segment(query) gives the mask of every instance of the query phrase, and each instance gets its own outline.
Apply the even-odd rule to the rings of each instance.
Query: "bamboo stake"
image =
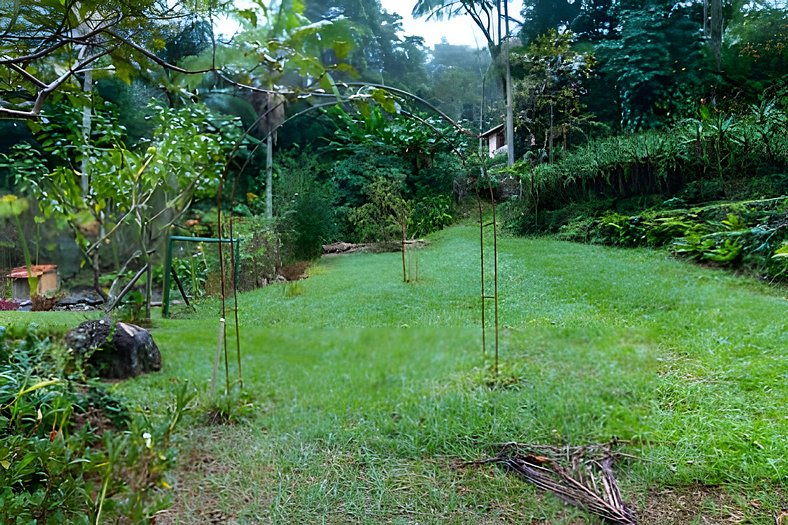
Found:
[[[213,363],[211,383],[211,392],[212,396],[215,395],[217,375],[224,337],[225,331],[225,318],[219,318],[219,327],[217,345]]]

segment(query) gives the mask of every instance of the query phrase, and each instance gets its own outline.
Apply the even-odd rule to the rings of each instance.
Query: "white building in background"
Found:
[[[481,138],[487,145],[490,157],[493,157],[498,154],[506,151],[506,143],[505,128],[504,124],[496,126],[481,134]]]

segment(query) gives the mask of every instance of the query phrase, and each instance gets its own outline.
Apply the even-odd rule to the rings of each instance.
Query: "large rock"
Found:
[[[108,319],[85,321],[66,334],[66,344],[75,351],[88,356],[88,364],[93,367],[98,375],[104,378],[122,379],[136,376],[149,371],[157,371],[161,369],[161,354],[149,331],[138,326],[122,322],[114,323]]]

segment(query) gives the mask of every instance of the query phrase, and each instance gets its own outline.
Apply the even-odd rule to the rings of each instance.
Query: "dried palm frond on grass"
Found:
[[[500,453],[495,457],[469,463],[474,465],[485,464],[498,464],[504,466],[541,489],[552,493],[567,503],[581,508],[602,518],[609,523],[619,525],[637,525],[635,513],[624,501],[612,470],[615,458],[618,454],[613,451],[616,441],[608,443],[578,447],[558,447],[509,443],[502,445]]]

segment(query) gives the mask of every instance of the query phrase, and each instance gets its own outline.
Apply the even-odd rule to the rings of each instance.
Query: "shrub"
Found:
[[[164,418],[156,418],[135,414],[97,382],[85,380],[78,362],[59,342],[60,336],[37,331],[34,327],[16,328],[0,327],[0,519],[1,523],[78,524],[111,522],[118,523],[137,523],[149,520],[168,504],[166,474],[175,459],[172,443],[173,433],[192,397],[185,385],[178,390],[174,409]]]
[[[278,269],[281,265],[281,241],[275,223],[261,216],[238,218],[234,236],[241,239],[240,247],[239,280],[238,286],[239,290],[250,290],[261,286],[275,279]],[[231,269],[228,252],[228,263],[226,268]],[[218,276],[218,268],[213,273]]]
[[[127,293],[121,301],[119,306],[116,311],[116,318],[120,321],[140,325],[150,324],[150,320],[145,318],[145,296],[143,292],[135,289]]]
[[[319,156],[310,151],[296,151],[290,155],[283,155],[278,162],[280,175],[275,192],[277,201],[275,211],[278,217],[277,230],[282,242],[282,264],[289,264],[295,262],[315,259],[322,254],[322,246],[335,238],[337,231],[337,216],[334,210],[334,204],[338,197],[335,182],[327,182],[328,176]]]
[[[3,299],[0,299],[0,311],[13,311],[18,310],[20,305],[16,302]]]
[[[352,211],[349,216],[349,221],[354,227],[358,242],[388,242],[402,239],[403,229],[407,230],[407,225],[410,214],[410,204],[402,196],[401,186],[392,179],[380,177],[368,186],[367,190],[368,202]]]
[[[308,193],[296,195],[292,203],[292,208],[285,213],[280,226],[285,251],[284,260],[288,262],[317,259],[322,253],[322,246],[332,240],[336,231],[336,226],[333,208],[330,198],[321,189],[314,189]]]
[[[781,257],[779,251],[788,236],[788,222],[786,218],[787,198],[712,205],[698,208],[670,210],[652,209],[636,215],[626,215],[609,211],[597,218],[579,217],[561,228],[559,234],[561,239],[630,247],[640,246],[659,247],[668,247],[674,254],[690,258],[696,261],[732,268],[743,268],[771,279],[784,279],[788,273],[788,257]]]
[[[427,197],[417,200],[413,206],[410,219],[410,232],[413,237],[420,237],[442,229],[451,224],[453,220],[453,201],[451,197],[447,195],[436,195],[438,196]]]

